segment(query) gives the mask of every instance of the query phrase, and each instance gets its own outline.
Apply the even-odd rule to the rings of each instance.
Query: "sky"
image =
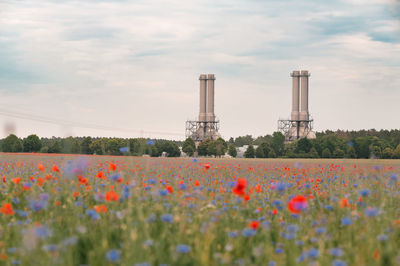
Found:
[[[335,0],[331,1],[267,0],[134,0],[43,0],[39,1],[1,0],[0,5],[0,138],[14,132],[21,138],[33,133],[43,137],[60,136],[148,137],[152,138],[185,139],[185,120],[197,119],[199,111],[199,74],[215,73],[215,112],[220,121],[220,134],[225,138],[249,134],[256,136],[271,134],[276,131],[278,118],[290,118],[292,94],[290,73],[294,70],[307,70],[311,72],[309,90],[309,110],[314,120],[314,130],[400,129],[400,0]]]

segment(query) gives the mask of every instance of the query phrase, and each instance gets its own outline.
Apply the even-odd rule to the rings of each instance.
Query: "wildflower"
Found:
[[[332,256],[339,257],[343,256],[343,250],[340,248],[331,248],[329,251]]]
[[[318,234],[322,234],[326,233],[326,228],[324,227],[319,227],[315,229],[315,232]]]
[[[179,253],[189,253],[190,251],[190,246],[186,245],[183,245],[181,244],[176,247],[176,251]]]
[[[273,209],[272,211],[272,215],[276,215],[278,213],[277,209]]]
[[[245,190],[247,182],[247,180],[245,179],[238,179],[236,183],[236,185],[234,189],[233,188],[233,193],[237,195],[238,196],[243,196],[245,194]]]
[[[111,171],[115,171],[117,167],[114,163],[109,163],[109,170]]]
[[[257,229],[259,226],[259,222],[257,221],[253,221],[249,223],[248,227],[254,229],[252,230],[257,230]]]
[[[39,226],[34,229],[34,234],[35,232],[36,237],[43,239],[47,237],[51,236],[51,234],[52,232],[44,226]]]
[[[94,210],[93,209],[91,210],[86,210],[86,214],[93,220],[96,220],[100,218],[99,214]]]
[[[205,162],[204,167],[207,171],[210,167],[210,164],[206,163]]]
[[[14,213],[12,206],[10,203],[4,203],[0,209],[0,213],[4,214],[5,215],[13,215]]]
[[[332,266],[347,266],[347,263],[345,261],[339,260],[335,260],[332,262]]]
[[[173,221],[173,215],[171,214],[164,214],[161,216],[161,220],[168,223],[172,223]]]
[[[307,208],[307,201],[306,197],[302,196],[303,195],[298,195],[290,200],[288,203],[288,208],[290,212],[294,214],[298,214],[300,213]]]
[[[362,189],[364,190],[360,190],[359,193],[360,196],[365,197],[370,195],[370,190],[368,189]]]
[[[341,208],[345,207],[349,207],[350,205],[347,198],[344,198],[340,200],[340,202],[339,207]]]
[[[52,167],[52,171],[55,172],[60,172],[60,171],[57,165],[55,165]]]
[[[173,193],[173,188],[171,186],[167,186],[166,188],[170,194]]]
[[[108,261],[114,263],[112,262],[116,262],[120,260],[121,252],[121,251],[113,249],[114,250],[110,250],[106,253],[106,257]]]
[[[99,213],[101,212],[105,213],[107,212],[107,208],[106,205],[102,204],[94,206],[94,209],[97,210],[95,211]]]
[[[13,178],[12,181],[13,183],[18,184],[21,180],[21,178],[17,177],[15,178]]]
[[[364,212],[365,215],[369,217],[373,217],[376,216],[380,214],[380,210],[376,208],[368,207],[367,207]]]
[[[49,244],[51,245],[47,245],[43,246],[43,247],[42,249],[47,252],[53,252],[58,250],[58,246],[54,244]]]
[[[119,196],[116,192],[111,190],[112,191],[108,191],[105,196],[105,200],[108,201],[117,201],[119,200]]]
[[[377,235],[377,240],[382,242],[387,240],[388,238],[388,236],[383,234],[378,236]]]
[[[248,237],[254,236],[256,233],[257,232],[253,229],[247,228],[243,230],[242,233],[243,236]]]
[[[98,178],[102,179],[106,179],[106,178],[102,171],[99,171],[96,176]]]
[[[311,258],[317,258],[319,254],[319,253],[318,249],[313,248],[308,251],[308,256]]]
[[[45,168],[42,164],[38,164],[38,167],[39,171],[43,172],[45,169]]]
[[[352,224],[352,220],[349,218],[345,217],[341,219],[341,223],[343,226],[347,226]]]
[[[283,253],[283,249],[281,248],[277,248],[276,250],[275,248],[275,253],[278,254],[279,254]]]

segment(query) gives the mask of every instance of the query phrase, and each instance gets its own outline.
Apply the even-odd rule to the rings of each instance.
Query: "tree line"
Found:
[[[302,139],[289,143],[285,143],[285,136],[279,132],[275,132],[271,135],[260,136],[256,138],[249,135],[231,138],[227,141],[221,138],[214,140],[206,140],[196,145],[192,139],[188,138],[184,142],[160,139],[154,140],[142,138],[94,138],[90,137],[40,138],[35,134],[22,139],[13,134],[0,141],[0,150],[4,152],[31,152],[77,154],[120,155],[141,156],[146,155],[154,157],[164,156],[171,157],[181,157],[181,150],[188,156],[210,156],[219,157],[229,154],[232,158],[238,155],[237,147],[248,146],[243,156],[247,158],[369,158],[400,159],[400,130],[383,130],[377,131],[373,130],[347,131],[330,131],[316,132],[316,139]]]

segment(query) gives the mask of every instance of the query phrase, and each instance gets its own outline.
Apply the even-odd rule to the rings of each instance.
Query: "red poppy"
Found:
[[[107,212],[107,208],[106,205],[102,204],[94,206],[94,209],[97,210],[95,211],[99,213],[101,212],[105,213]]]
[[[109,170],[111,171],[115,171],[117,167],[114,163],[110,163],[109,166]]]
[[[246,179],[238,179],[235,187],[233,190],[233,193],[239,196],[241,196],[245,195],[245,190],[247,182]]]
[[[7,215],[13,215],[14,213],[12,206],[10,203],[4,203],[0,209],[0,213]]]
[[[259,225],[259,222],[257,221],[253,221],[249,223],[248,226],[249,227],[253,229],[254,230],[258,229]]]
[[[108,191],[105,196],[106,201],[117,201],[119,200],[119,196],[116,192],[111,190],[112,191]]]
[[[55,172],[60,172],[60,171],[57,165],[55,165],[52,167],[52,171]]]
[[[294,214],[298,214],[300,213],[307,208],[307,198],[302,195],[298,195],[291,199],[288,203],[288,208],[290,212]]]
[[[43,172],[45,169],[45,168],[42,164],[38,164],[38,167],[39,171]]]
[[[17,177],[15,178],[13,178],[12,181],[13,183],[18,184],[21,180],[21,178]]]
[[[210,167],[210,164],[206,163],[205,162],[204,167],[207,171]]]

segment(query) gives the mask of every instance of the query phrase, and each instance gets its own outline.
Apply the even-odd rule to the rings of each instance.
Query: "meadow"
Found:
[[[399,183],[400,164],[399,160],[289,160],[158,158],[56,155],[0,154],[0,265],[310,265],[398,265],[400,261],[400,204]]]

